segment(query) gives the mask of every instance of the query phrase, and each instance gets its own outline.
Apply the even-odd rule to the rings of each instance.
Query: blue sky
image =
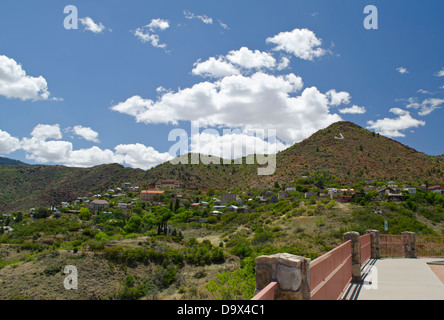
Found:
[[[191,151],[220,155],[222,144],[231,141],[247,150],[253,145],[276,150],[282,150],[336,121],[347,120],[394,139],[419,151],[432,155],[442,154],[444,91],[444,22],[442,15],[444,4],[440,1],[359,1],[353,0],[227,1],[34,1],[2,1],[0,16],[0,155],[32,163],[90,166],[111,162],[146,169],[171,158],[169,151],[175,142],[167,139],[172,129],[183,129],[191,137],[191,122],[199,121],[201,131],[189,146]],[[367,4],[377,7],[378,29],[366,30],[363,23]],[[64,8],[69,5],[76,6],[78,14],[78,29],[66,29]],[[259,135],[257,129],[276,130],[277,144]],[[221,136],[224,128],[233,131]]]

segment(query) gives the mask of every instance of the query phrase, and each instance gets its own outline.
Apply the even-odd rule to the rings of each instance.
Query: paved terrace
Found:
[[[256,258],[256,293],[252,300],[417,300],[444,300],[444,237],[417,237],[413,232],[404,232],[400,235],[381,235],[378,230],[367,230],[365,235],[360,236],[358,232],[348,232],[343,235],[344,243],[312,261],[304,257],[282,253]]]
[[[384,259],[370,260],[362,267],[363,275],[363,283],[351,283],[346,289],[342,298],[344,300],[444,300],[444,259],[434,258],[426,258],[408,259],[397,258],[393,259]]]

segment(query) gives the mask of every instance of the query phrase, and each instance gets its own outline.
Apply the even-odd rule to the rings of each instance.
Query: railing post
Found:
[[[379,230],[367,230],[366,233],[371,235],[371,259],[380,259],[380,239]]]
[[[404,248],[405,256],[405,258],[417,258],[416,245],[416,234],[412,232],[403,232],[402,235],[402,240]]]
[[[309,265],[311,260],[307,258],[286,253],[279,253],[273,255],[257,257],[255,260],[256,264],[256,294],[271,282],[278,282],[278,287],[275,293],[275,300],[310,300],[310,276]]]
[[[361,255],[360,236],[358,232],[355,232],[351,231],[353,232],[348,232],[343,234],[343,236],[344,242],[350,240],[351,240],[352,254],[352,281],[355,282],[360,282],[362,281],[361,270]]]

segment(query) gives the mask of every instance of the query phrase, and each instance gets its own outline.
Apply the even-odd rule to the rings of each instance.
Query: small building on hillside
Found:
[[[416,193],[416,188],[412,187],[406,187],[402,190],[405,191],[406,191],[412,196],[414,196]]]
[[[316,197],[317,199],[318,195],[318,192],[305,192],[304,196],[307,200],[308,199],[312,197]]]
[[[94,199],[96,200],[91,201],[89,205],[90,210],[95,211],[101,210],[102,209],[110,207],[108,201],[104,200]]]
[[[127,203],[119,202],[117,206],[118,208],[123,210],[125,211],[132,208],[133,206],[133,204],[131,203]]]
[[[400,190],[396,187],[384,187],[386,186],[377,189],[378,194],[382,196],[383,195],[398,194]]]
[[[430,186],[427,188],[427,191],[431,191],[442,195],[443,193],[444,195],[444,185],[440,184],[436,185]]]
[[[401,194],[389,194],[387,197],[388,201],[395,202],[401,202],[405,200],[403,195]]]
[[[279,191],[278,194],[278,200],[283,200],[281,199],[285,200],[289,199],[289,195],[288,192],[284,191]]]
[[[157,199],[154,199],[164,194],[164,191],[162,190],[142,190],[140,194],[140,201],[143,202],[152,202]]]
[[[169,179],[170,180],[160,180],[156,182],[155,187],[157,189],[181,189],[185,186],[184,185],[182,181]]]
[[[348,203],[352,201],[353,199],[353,195],[341,195],[334,200],[340,203]]]
[[[224,193],[222,194],[221,195],[220,204],[223,205],[224,205],[230,202],[235,201],[239,201],[240,198],[239,195],[232,193]]]

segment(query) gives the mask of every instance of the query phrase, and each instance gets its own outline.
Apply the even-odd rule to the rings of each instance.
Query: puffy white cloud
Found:
[[[88,141],[96,142],[97,143],[99,142],[98,135],[99,135],[98,132],[97,132],[93,130],[89,127],[84,127],[80,125],[78,125],[73,127],[73,132],[77,135]]]
[[[152,21],[145,27],[147,27],[152,31],[158,30],[163,31],[169,28],[170,27],[169,22],[168,20],[164,20],[159,18],[157,19],[152,19]]]
[[[219,78],[228,76],[241,74],[244,71],[251,69],[260,69],[264,68],[271,69],[277,68],[279,71],[287,67],[289,63],[289,58],[284,57],[278,66],[275,58],[271,54],[257,50],[251,50],[246,47],[243,47],[238,50],[231,50],[226,56],[212,57],[205,61],[198,60],[194,65],[192,72],[195,75],[199,75],[205,77]]]
[[[10,134],[4,131],[0,130],[0,154],[8,154],[13,152],[17,150],[21,147],[19,139],[11,136]]]
[[[135,117],[138,123],[143,115],[154,103],[154,101],[148,99],[144,99],[141,97],[136,95],[127,99],[126,101],[118,104],[111,107],[112,110],[125,114]],[[159,90],[158,93],[162,93]]]
[[[278,69],[276,70],[282,70],[286,69],[289,65],[290,64],[290,60],[289,58],[284,56],[285,57],[282,57],[280,62],[279,63],[276,68]]]
[[[80,23],[84,26],[84,30],[94,32],[92,33],[98,34],[103,32],[107,28],[101,23],[95,23],[93,19],[89,17],[84,17],[86,18],[79,18]]]
[[[209,59],[203,62],[199,61],[194,64],[194,68],[192,71],[193,74],[205,77],[210,77],[219,78],[231,75],[235,75],[240,74],[240,71],[234,66],[230,63],[223,60],[223,58],[218,58],[210,57]]]
[[[366,108],[364,107],[356,106],[358,105],[353,105],[352,107],[340,109],[339,112],[343,114],[362,114],[366,113]]]
[[[329,90],[326,94],[330,101],[329,104],[335,106],[337,106],[343,104],[349,104],[350,102],[351,97],[349,93],[344,91],[340,92],[335,91],[337,90],[331,89],[333,90]]]
[[[139,143],[135,144],[119,145],[114,148],[114,151],[109,149],[102,149],[96,146],[85,149],[74,150],[72,142],[60,140],[62,136],[59,125],[45,125],[39,124],[31,131],[31,137],[27,137],[20,139],[13,137],[7,132],[0,130],[0,154],[7,154],[19,150],[25,151],[26,158],[40,164],[51,163],[64,165],[74,167],[88,167],[105,164],[115,163],[126,164],[134,168],[139,168],[145,170],[154,166],[172,159],[173,157],[167,152],[162,153],[149,146],[144,145]],[[75,128],[86,129],[81,126],[76,126]]]
[[[398,67],[396,70],[401,74],[406,74],[410,72],[404,67]]]
[[[264,67],[270,69],[276,67],[276,59],[270,54],[266,52],[262,52],[258,50],[253,51],[245,47],[243,47],[238,50],[233,50],[228,53],[226,57],[229,61],[236,64],[248,69],[255,68],[259,69]]]
[[[135,168],[146,170],[154,166],[172,159],[169,153],[161,153],[157,151],[151,147],[138,143],[136,144],[119,145],[115,147],[116,152],[116,156],[120,157],[121,161]]]
[[[114,163],[122,163],[122,155],[117,155],[112,151],[108,149],[103,150],[96,146],[92,147],[87,149],[71,150],[67,158],[62,161],[64,165],[74,167],[90,167],[98,165]]]
[[[23,100],[48,100],[50,97],[50,93],[48,90],[46,81],[42,76],[36,77],[32,77],[26,74],[21,65],[19,64],[13,59],[3,55],[0,55],[0,94],[8,98],[17,98]]]
[[[26,157],[28,159],[34,160],[39,163],[64,163],[69,157],[71,153],[73,148],[72,143],[65,141],[57,141],[51,140],[49,141],[34,137],[29,138],[23,138],[21,142],[21,148],[27,152]]]
[[[267,129],[277,129],[277,136],[287,143],[293,143],[301,140],[320,129],[342,119],[339,115],[330,113],[328,97],[314,87],[305,89],[298,97],[297,93],[303,88],[302,79],[292,73],[278,76],[257,72],[250,76],[238,75],[228,76],[214,82],[202,82],[176,92],[167,92],[156,101],[135,96],[115,105],[110,109],[135,117],[136,121],[148,124],[153,123],[169,123],[176,124],[180,121],[198,121],[203,127],[221,127],[240,128],[244,130]]]
[[[389,111],[399,117],[395,118],[388,118],[380,119],[376,121],[368,121],[367,124],[368,124],[367,129],[372,129],[379,133],[388,137],[406,137],[401,131],[414,127],[424,126],[426,123],[423,121],[418,120],[413,118],[408,111],[398,108],[393,108]]]
[[[59,124],[52,125],[48,125],[38,124],[33,130],[30,135],[35,138],[40,140],[55,139],[57,140],[62,138],[62,135]]]
[[[272,37],[267,38],[266,42],[270,44],[275,44],[276,46],[273,50],[283,51],[294,55],[299,58],[306,60],[313,60],[326,54],[326,50],[321,48],[322,42],[320,39],[318,39],[313,31],[306,29],[297,29],[297,28],[292,31],[288,32],[282,32]]]
[[[288,146],[276,139],[270,139],[265,131],[263,132],[253,133],[248,134],[240,131],[241,130],[227,130],[230,131],[221,135],[213,129],[207,129],[198,134],[194,134],[191,138],[191,143],[190,148],[192,153],[198,153],[213,156],[224,159],[237,159],[248,155],[259,154],[274,154],[287,148]],[[262,133],[269,139],[267,140],[262,137],[261,134]]]

